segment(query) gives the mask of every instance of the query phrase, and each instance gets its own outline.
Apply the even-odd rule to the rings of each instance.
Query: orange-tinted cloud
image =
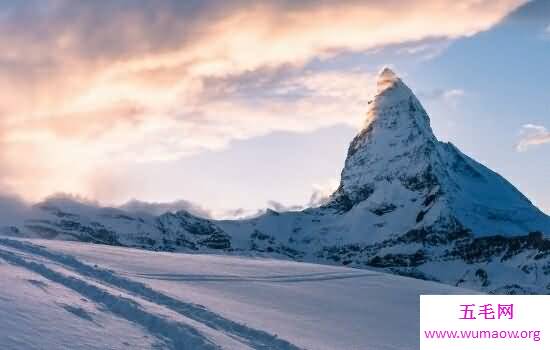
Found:
[[[59,0],[37,0],[0,5],[0,97],[0,187],[22,194],[27,198],[35,199],[60,190],[91,195],[99,192],[98,173],[136,161],[170,160],[206,149],[221,149],[232,140],[253,137],[277,130],[306,131],[341,122],[353,124],[361,118],[362,106],[373,89],[369,72],[303,72],[302,67],[312,59],[329,57],[345,52],[361,52],[389,45],[435,38],[450,39],[474,34],[492,26],[525,0],[452,0],[290,1],[184,1],[121,0],[115,2]]]

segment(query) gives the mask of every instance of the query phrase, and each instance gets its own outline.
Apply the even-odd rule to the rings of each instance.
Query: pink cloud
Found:
[[[276,130],[307,131],[338,123],[356,124],[361,117],[364,103],[372,86],[371,74],[367,72],[305,72],[301,67],[314,58],[324,58],[351,51],[361,52],[385,46],[436,37],[449,39],[472,35],[491,27],[526,1],[520,0],[451,1],[447,0],[313,2],[275,1],[262,3],[205,1],[195,5],[178,1],[79,2],[62,0],[14,4],[0,22],[1,39],[0,78],[0,185],[33,200],[60,190],[88,195],[98,193],[96,180],[104,168],[123,167],[130,162],[171,160],[207,149],[222,149],[232,140],[259,136]],[[242,82],[252,72],[264,72],[271,81],[261,83],[267,77],[259,73],[252,78],[266,93],[260,104],[239,94],[244,92]],[[281,67],[290,67],[290,73],[281,77]],[[291,93],[306,91],[290,102]]]
[[[546,127],[538,125],[530,124],[522,125],[522,129],[520,133],[520,140],[516,147],[519,152],[526,151],[534,147],[550,143],[550,131]]]

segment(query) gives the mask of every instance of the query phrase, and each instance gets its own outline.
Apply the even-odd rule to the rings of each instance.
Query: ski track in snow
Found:
[[[19,267],[25,268],[42,276],[53,282],[58,283],[77,292],[83,296],[103,306],[114,314],[144,327],[154,335],[162,339],[168,340],[170,346],[174,349],[196,348],[209,349],[216,349],[217,347],[193,329],[187,326],[175,323],[153,314],[148,313],[132,300],[113,295],[104,290],[77,278],[65,276],[41,264],[24,259],[12,252],[0,249],[0,257],[7,262]]]
[[[78,275],[92,278],[101,284],[115,287],[123,291],[152,303],[165,307],[185,317],[203,324],[255,349],[283,349],[294,350],[300,348],[267,332],[249,327],[226,318],[205,308],[204,306],[186,303],[154,290],[144,284],[116,275],[112,272],[88,265],[71,256],[50,251],[35,244],[8,239],[0,239],[0,245],[37,256],[41,257],[76,272]],[[67,276],[44,265],[24,258],[12,251],[0,249],[0,258],[14,265],[28,269],[54,282],[69,288],[103,306],[114,314],[140,325],[156,336],[165,341],[173,349],[218,349],[219,347],[191,326],[170,320],[162,316],[146,311],[135,301],[121,296],[117,296],[101,288],[82,279],[71,276]],[[283,278],[287,278],[289,282],[313,278],[317,280],[340,278],[350,278],[354,276],[303,276],[294,279],[290,276],[276,276]]]
[[[239,276],[217,275],[203,275],[181,274],[135,274],[134,276],[146,279],[174,281],[197,282],[197,281],[204,282],[267,282],[290,283],[322,281],[337,280],[354,278],[358,278],[376,275],[372,272],[358,273],[354,271],[346,274],[341,272],[329,273],[325,272],[317,273],[290,275],[262,276]]]

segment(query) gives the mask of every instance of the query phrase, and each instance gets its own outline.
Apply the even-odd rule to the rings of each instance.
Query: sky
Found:
[[[337,187],[348,144],[360,127],[380,69],[390,65],[416,93],[430,115],[437,138],[454,143],[467,154],[503,175],[543,210],[550,214],[550,29],[550,1],[502,0],[398,0],[330,1],[326,0],[230,1],[122,0],[114,2],[74,0],[0,1],[0,194],[17,196],[28,202],[37,202],[55,193],[64,193],[108,205],[119,205],[130,200],[188,206],[214,217],[234,216],[268,207],[280,210],[311,205]]]

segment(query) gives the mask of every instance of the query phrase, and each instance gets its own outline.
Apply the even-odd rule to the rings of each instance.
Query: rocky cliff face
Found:
[[[502,177],[460,152],[453,144],[439,142],[432,132],[428,115],[412,91],[388,68],[379,77],[377,94],[370,104],[364,127],[351,142],[338,189],[323,206],[298,212],[279,213],[272,211],[253,219],[237,221],[217,221],[198,218],[186,212],[168,213],[158,216],[81,204],[65,200],[51,200],[36,206],[38,214],[19,225],[3,229],[3,234],[79,240],[167,251],[229,251],[242,254],[262,254],[301,260],[383,269],[395,273],[498,293],[550,293],[550,219]]]

